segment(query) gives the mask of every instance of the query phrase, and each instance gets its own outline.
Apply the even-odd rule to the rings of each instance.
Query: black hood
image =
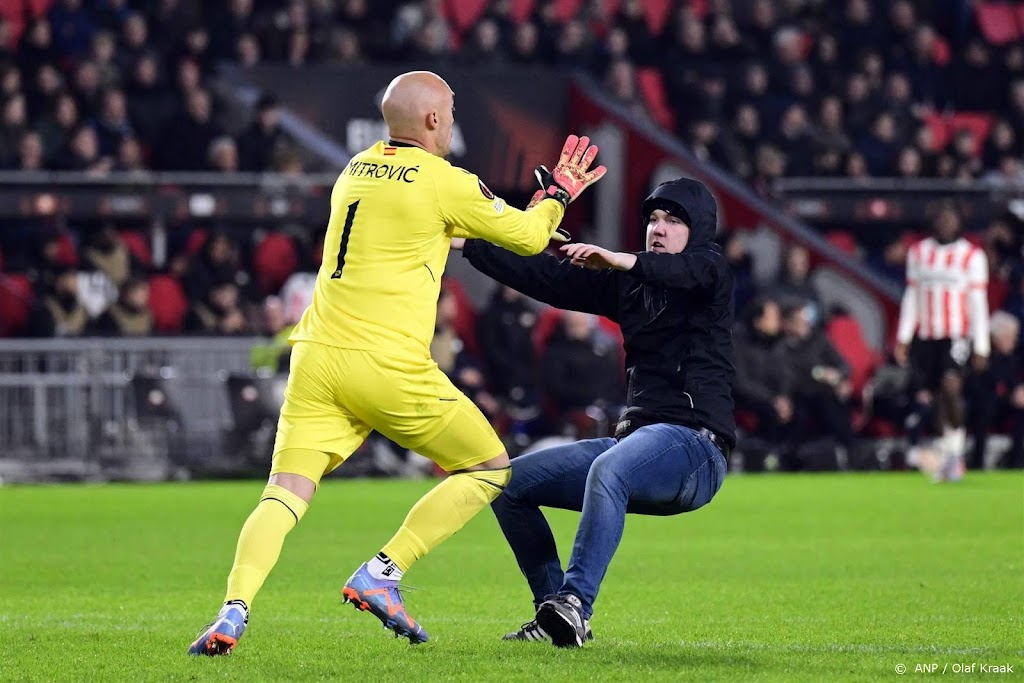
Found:
[[[707,244],[714,240],[717,227],[717,204],[707,187],[699,181],[687,178],[679,178],[659,185],[643,202],[641,208],[643,225],[647,224],[650,214],[658,208],[682,219],[690,228],[690,235],[686,249]]]

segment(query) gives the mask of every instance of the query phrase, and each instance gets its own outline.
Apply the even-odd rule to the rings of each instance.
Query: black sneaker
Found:
[[[521,629],[517,631],[508,633],[503,636],[502,640],[513,641],[530,641],[551,642],[550,636],[540,627],[536,619],[522,625]],[[587,621],[587,627],[584,639],[588,641],[593,641],[594,637]]]
[[[590,634],[589,621],[583,616],[581,601],[574,595],[568,594],[554,597],[542,603],[537,611],[536,624],[550,637],[553,644],[558,647],[581,647]]]

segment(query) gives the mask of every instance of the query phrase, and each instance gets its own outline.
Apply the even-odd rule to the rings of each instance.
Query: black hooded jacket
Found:
[[[467,240],[462,253],[477,270],[527,295],[558,308],[582,311],[607,317],[621,326],[626,354],[627,408],[620,419],[620,428],[628,432],[646,423],[665,422],[709,429],[731,446],[735,446],[735,427],[732,388],[735,375],[731,331],[734,316],[731,272],[719,247],[713,241],[717,220],[717,204],[705,186],[698,181],[682,178],[660,185],[643,203],[641,212],[644,225],[653,209],[662,208],[684,220],[691,227],[687,247],[679,254],[640,252],[631,271],[582,269],[548,254],[522,257],[480,240]]]

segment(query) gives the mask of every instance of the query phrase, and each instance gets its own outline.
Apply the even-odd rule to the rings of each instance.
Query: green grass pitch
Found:
[[[970,476],[961,484],[936,486],[913,474],[732,477],[712,505],[695,513],[669,518],[631,517],[596,607],[595,642],[580,650],[558,650],[546,644],[500,642],[500,635],[531,617],[529,594],[493,518],[487,511],[408,573],[410,611],[431,632],[432,642],[414,648],[384,632],[373,617],[339,604],[339,587],[355,567],[379,549],[431,482],[330,480],[286,545],[282,559],[257,600],[248,632],[233,656],[214,659],[186,657],[185,648],[218,607],[238,530],[263,486],[258,482],[0,488],[0,681],[583,681],[776,681],[898,680],[897,665],[910,668],[904,678],[921,678],[916,665],[943,665],[1010,664],[1014,674],[975,673],[976,680],[1024,680],[1024,475],[1002,473]],[[558,511],[550,515],[565,560],[578,514]]]

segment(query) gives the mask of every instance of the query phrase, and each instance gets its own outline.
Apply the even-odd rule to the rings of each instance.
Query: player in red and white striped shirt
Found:
[[[944,207],[936,217],[934,235],[913,245],[907,255],[907,285],[903,296],[894,355],[901,364],[910,363],[915,410],[908,423],[913,444],[931,415],[937,415],[941,434],[940,447],[944,455],[943,478],[957,478],[962,471],[965,435],[962,398],[962,369],[972,354],[974,368],[980,370],[985,366],[990,351],[988,303],[987,299],[988,265],[984,251],[960,235],[960,216],[954,208]]]

